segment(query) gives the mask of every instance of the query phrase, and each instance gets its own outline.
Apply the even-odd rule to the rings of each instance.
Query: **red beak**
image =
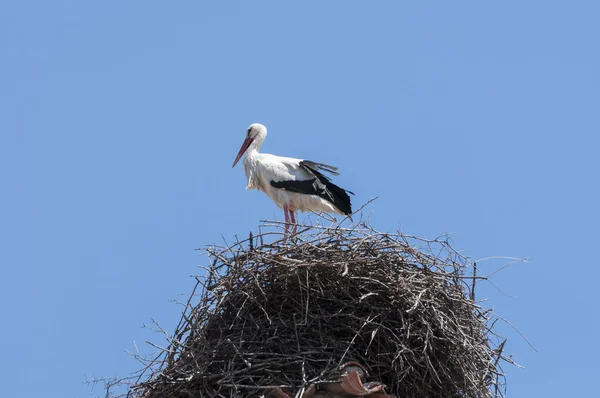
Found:
[[[233,163],[232,168],[235,167],[235,166],[245,152],[253,141],[253,139],[249,137],[247,137],[243,143],[237,156]]]

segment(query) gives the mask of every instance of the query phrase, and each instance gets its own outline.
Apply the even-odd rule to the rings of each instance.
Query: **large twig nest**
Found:
[[[343,396],[349,392],[326,392],[340,389],[348,362],[363,368],[360,380],[364,388],[380,386],[365,395],[383,393],[399,397],[488,397],[500,395],[498,359],[502,350],[493,348],[487,313],[473,301],[475,279],[471,263],[453,250],[446,240],[429,241],[403,235],[379,233],[364,225],[352,229],[311,227],[289,242],[263,243],[264,234],[227,247],[207,249],[212,262],[199,282],[199,296],[192,296],[169,347],[146,381],[135,386],[130,395],[149,397]]]

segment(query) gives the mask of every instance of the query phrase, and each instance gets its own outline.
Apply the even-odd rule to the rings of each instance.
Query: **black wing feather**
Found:
[[[330,173],[334,175],[339,175],[338,171],[337,173],[338,168],[336,167],[321,163],[315,162],[308,160],[303,160],[300,164],[304,167],[309,169],[309,171],[314,172],[318,170],[321,170]]]
[[[351,191],[348,191],[332,183],[330,179],[321,173],[321,171],[327,172],[338,176],[336,167],[325,164],[304,160],[299,163],[307,171],[316,177],[314,179],[290,181],[271,181],[271,185],[276,188],[284,189],[293,192],[316,195],[330,202],[343,213],[347,215],[352,214],[351,203],[348,193],[353,194]]]

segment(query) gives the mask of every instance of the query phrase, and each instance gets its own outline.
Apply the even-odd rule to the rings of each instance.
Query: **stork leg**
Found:
[[[290,214],[289,208],[287,204],[284,204],[283,209],[284,209],[285,223],[285,236],[287,237],[289,234],[290,219],[289,212]]]
[[[295,234],[297,230],[296,218],[295,217],[295,212],[291,211],[290,212],[290,216],[292,227],[291,234]]]

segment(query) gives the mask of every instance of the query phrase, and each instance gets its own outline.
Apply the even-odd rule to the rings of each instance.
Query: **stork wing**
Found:
[[[339,175],[337,167],[332,166],[307,160],[300,161],[300,166],[301,166],[310,173],[313,174],[320,183],[327,187],[334,187],[340,190],[354,195],[354,193],[350,191],[346,190],[335,185],[331,182],[330,178],[321,173],[320,171],[324,171],[330,173],[334,175]]]
[[[300,165],[306,169],[313,174],[317,173],[319,174],[318,170],[324,171],[330,173],[334,175],[339,175],[338,171],[337,173],[338,168],[336,167],[321,163],[315,162],[308,160],[304,160],[300,162]]]
[[[292,192],[316,195],[330,202],[345,214],[352,214],[350,200],[348,193],[354,195],[354,193],[344,189],[332,183],[330,179],[324,175],[321,171],[327,172],[338,176],[336,167],[306,160],[302,160],[299,164],[306,172],[315,177],[307,180],[273,181],[270,182],[273,187],[283,189]]]

